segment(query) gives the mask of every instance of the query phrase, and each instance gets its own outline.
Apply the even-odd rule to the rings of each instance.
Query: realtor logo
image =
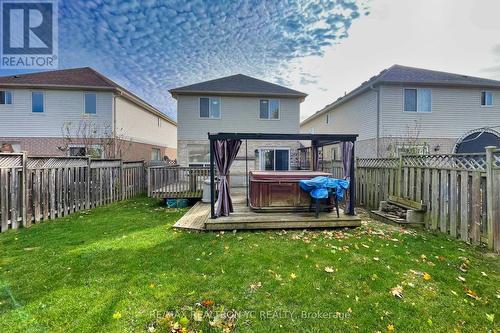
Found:
[[[57,0],[0,0],[0,15],[2,22],[0,26],[1,56],[0,68],[7,69],[54,69],[58,67],[58,15],[57,17],[58,7]]]

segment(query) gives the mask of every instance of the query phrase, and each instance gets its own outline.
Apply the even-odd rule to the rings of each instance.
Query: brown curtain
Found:
[[[218,189],[217,206],[215,212],[215,216],[228,216],[233,210],[232,200],[230,194],[229,185],[227,179],[231,165],[236,157],[242,142],[241,140],[236,140],[228,139],[226,140],[217,140],[213,141],[213,147],[215,166],[219,179]]]
[[[317,171],[319,168],[319,154],[318,147],[314,145],[313,144],[311,148],[312,160],[312,169],[313,171]]]

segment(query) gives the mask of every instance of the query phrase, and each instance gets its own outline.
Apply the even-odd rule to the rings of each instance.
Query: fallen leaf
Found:
[[[290,276],[291,279],[296,279],[296,277],[297,277],[295,273],[291,273]]]
[[[424,280],[427,281],[431,280],[431,275],[426,272],[424,272],[423,277]]]
[[[487,319],[491,322],[493,323],[494,321],[495,315],[493,314],[486,314]]]
[[[393,324],[388,324],[387,326],[387,330],[388,332],[392,332],[396,329],[395,328]]]
[[[258,282],[254,284],[250,284],[250,288],[251,290],[255,290],[262,287],[262,286],[261,282]]]
[[[399,285],[397,285],[397,286],[391,289],[391,294],[396,297],[401,298],[403,298],[403,287]]]
[[[470,289],[466,288],[465,287],[465,291],[466,295],[474,299],[479,300],[480,298],[478,297],[476,292]]]
[[[122,316],[120,312],[116,312],[113,314],[113,318],[116,319],[120,319]]]
[[[462,282],[465,282],[466,280],[464,277],[460,276],[458,276],[457,279],[458,280]]]
[[[329,273],[333,273],[334,271],[334,269],[332,267],[328,266],[324,268],[325,272]]]

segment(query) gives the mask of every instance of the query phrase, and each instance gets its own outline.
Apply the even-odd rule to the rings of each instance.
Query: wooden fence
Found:
[[[204,167],[154,166],[148,168],[146,178],[147,180],[148,196],[162,198],[201,198],[203,190],[203,182],[209,178],[209,167]]]
[[[144,169],[144,162],[123,162],[119,160],[92,160],[86,157],[28,157],[23,154],[0,154],[0,231],[4,232],[10,228],[16,229],[21,225],[27,227],[34,223],[68,215],[72,213],[129,198],[139,194],[145,192]]]
[[[386,200],[390,194],[416,201],[427,204],[426,226],[431,229],[440,231],[468,242],[477,244],[481,242],[487,244],[490,249],[500,252],[500,150],[490,146],[484,154],[417,155],[398,158],[388,158],[356,159],[356,200],[358,205],[363,205],[370,209],[376,209],[381,200]],[[342,166],[334,163],[332,170],[334,174],[340,174]]]

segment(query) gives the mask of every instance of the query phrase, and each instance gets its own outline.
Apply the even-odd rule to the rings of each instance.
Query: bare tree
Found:
[[[61,129],[63,141],[63,145],[57,149],[65,152],[69,152],[71,148],[75,148],[80,149],[78,155],[86,156],[86,155],[97,158],[121,158],[130,149],[131,143],[126,137],[122,128],[115,132],[111,125],[107,124],[99,126],[96,122],[89,118],[83,118],[76,124],[69,122],[64,123]]]
[[[387,150],[389,157],[394,157],[398,156],[399,152],[403,152],[407,154],[424,154],[429,152],[429,143],[420,138],[421,134],[421,125],[416,119],[412,125],[407,125],[403,133],[397,136],[393,136],[386,138],[387,142]]]

